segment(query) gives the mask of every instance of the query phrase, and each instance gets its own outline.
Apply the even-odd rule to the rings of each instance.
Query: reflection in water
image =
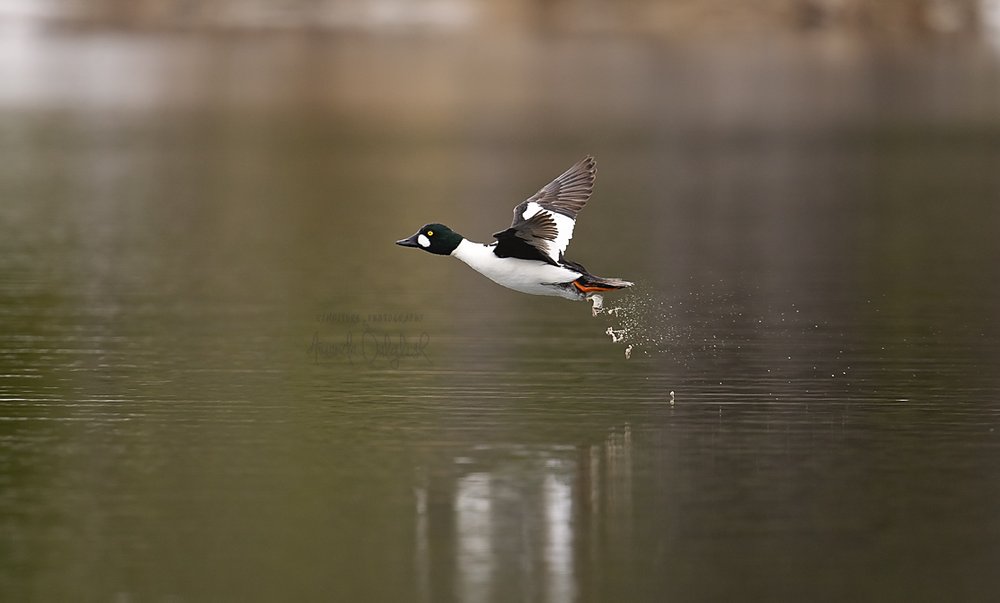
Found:
[[[547,570],[546,585],[547,601],[572,601],[575,593],[573,578],[574,573],[572,523],[573,505],[571,484],[565,476],[550,474],[545,477],[543,488],[546,526],[545,563]]]
[[[630,426],[626,424],[623,428],[611,430],[601,443],[590,446],[580,454],[582,465],[578,473],[582,483],[579,499],[583,510],[580,514],[582,524],[580,531],[588,536],[588,541],[585,553],[588,579],[599,585],[603,583],[606,570],[603,565],[601,550],[613,550],[618,562],[628,564],[632,549],[632,526],[635,519],[632,513],[632,436]]]
[[[605,484],[598,483],[598,487],[602,487],[607,493],[607,500],[606,509],[611,512],[626,514],[631,507],[632,482],[631,478],[632,472],[632,442],[630,426],[626,425],[620,433],[616,432],[611,433],[604,442],[603,456],[605,464],[604,470]]]
[[[520,447],[476,450],[481,458],[460,456],[461,467],[473,463],[485,468],[454,477],[453,482],[419,487],[415,489],[415,564],[420,601],[437,601],[451,588],[440,581],[452,576],[455,599],[463,601],[518,600],[574,601],[588,582],[600,581],[603,569],[600,564],[601,549],[609,544],[626,556],[630,543],[632,515],[632,438],[629,426],[611,431],[600,444],[531,451]],[[447,517],[433,512],[435,498],[450,509]],[[454,493],[446,500],[437,495],[452,488]],[[451,542],[441,542],[442,534],[450,534]],[[453,530],[434,523],[451,523]]]
[[[457,544],[456,549],[456,589],[460,601],[480,601],[488,599],[493,581],[494,573],[493,516],[493,495],[490,475],[486,473],[474,473],[459,479],[456,486],[455,507],[455,516]]]
[[[430,561],[428,491],[425,485],[419,485],[414,488],[415,506],[415,553],[416,589],[418,601],[430,601],[429,583]]]

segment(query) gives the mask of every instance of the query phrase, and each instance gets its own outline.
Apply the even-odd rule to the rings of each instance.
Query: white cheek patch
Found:
[[[421,234],[417,237],[417,241],[420,246],[424,248],[429,248],[430,244],[428,237],[423,234]]]

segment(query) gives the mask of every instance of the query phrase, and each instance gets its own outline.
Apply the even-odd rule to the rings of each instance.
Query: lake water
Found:
[[[1000,586],[1000,271],[1000,57],[960,45],[861,51],[852,46],[779,42],[711,50],[599,38],[494,40],[264,35],[134,34],[17,29],[6,32],[0,77],[0,593],[8,601],[622,601],[991,600]],[[392,245],[425,222],[440,221],[481,242],[508,223],[512,207],[588,152],[598,157],[597,191],[578,224],[569,256],[597,273],[637,281],[635,290],[606,298],[617,314],[592,317],[587,305],[502,290],[458,262]]]

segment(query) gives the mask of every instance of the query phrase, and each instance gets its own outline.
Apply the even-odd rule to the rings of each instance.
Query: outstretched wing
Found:
[[[524,259],[539,259],[554,264],[558,264],[572,237],[577,215],[586,204],[592,192],[596,171],[596,163],[593,157],[587,156],[514,209],[514,218],[509,229],[494,234],[498,241],[495,253],[501,257],[523,257],[519,255],[500,255],[514,250],[532,252],[535,257]],[[534,248],[534,252],[517,248],[524,243]]]
[[[554,220],[548,215],[544,213],[538,213],[527,219],[516,223],[512,227],[492,235],[498,240],[493,253],[499,257],[511,257],[545,262],[558,265],[556,261],[550,255],[549,247],[558,237],[558,229]]]

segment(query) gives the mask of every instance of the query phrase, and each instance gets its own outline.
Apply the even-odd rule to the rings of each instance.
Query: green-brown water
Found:
[[[7,38],[0,101],[0,598],[12,601],[334,600],[339,601],[990,600],[1000,559],[1000,335],[999,326],[1000,72],[997,58],[981,50],[951,47],[856,54],[822,48],[700,52],[653,43],[589,39],[504,44],[400,39],[54,33],[29,31]],[[638,281],[637,290],[607,299],[622,314],[592,318],[586,305],[504,291],[456,261],[393,246],[425,222],[440,221],[481,242],[508,223],[512,206],[588,152],[598,157],[597,193],[579,221],[570,256],[595,272]],[[615,345],[604,331],[625,325],[629,340]]]

